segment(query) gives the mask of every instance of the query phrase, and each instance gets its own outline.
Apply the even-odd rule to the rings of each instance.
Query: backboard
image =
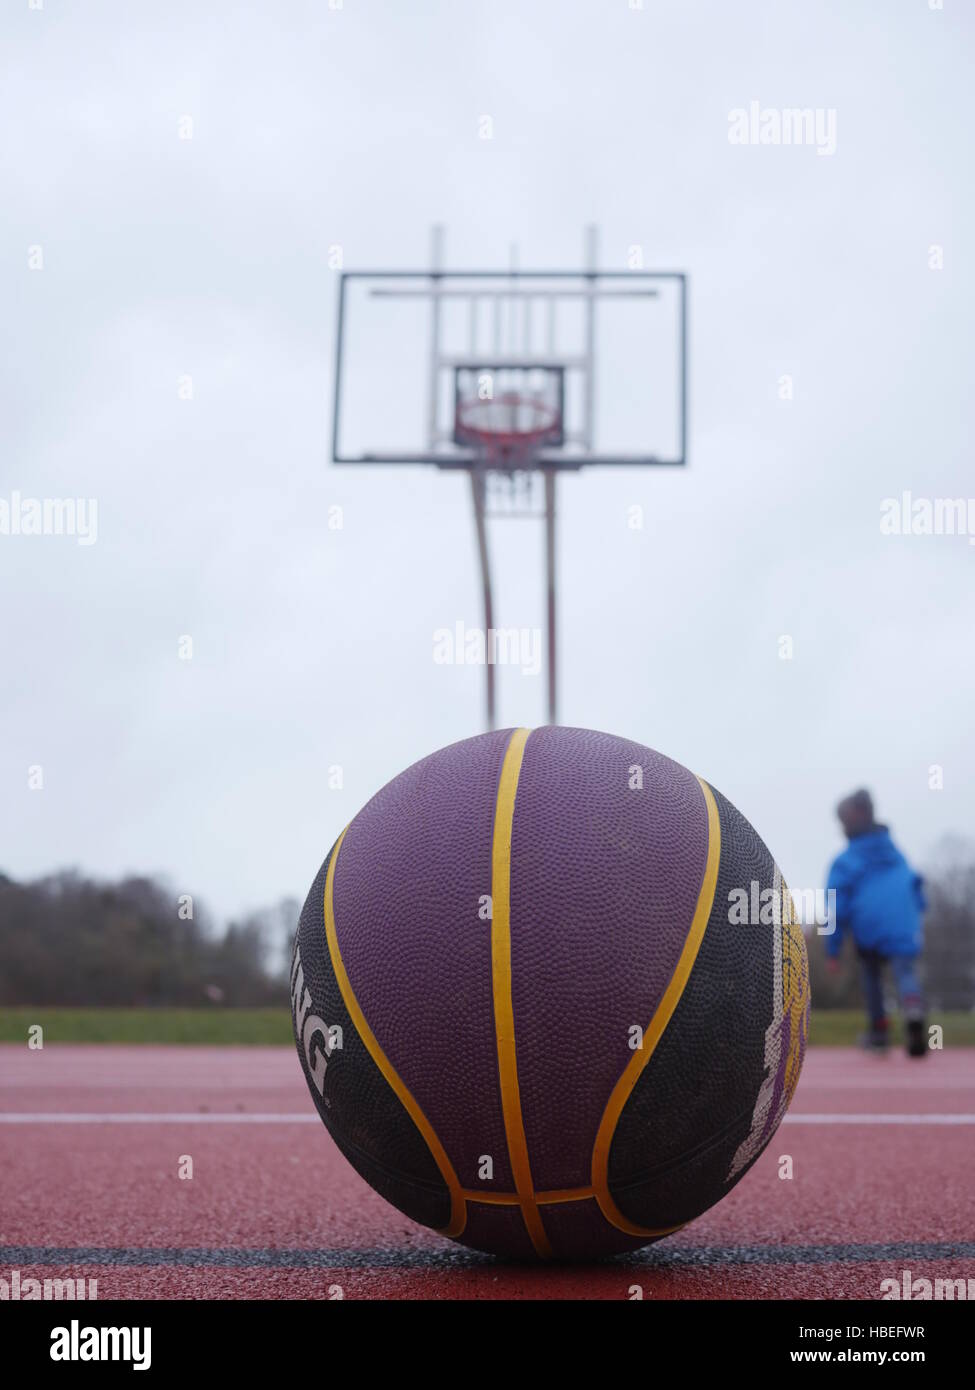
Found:
[[[578,468],[589,465],[682,465],[685,461],[687,399],[686,278],[682,272],[433,271],[345,272],[341,275],[333,418],[333,458],[336,463],[431,463],[444,468]]]

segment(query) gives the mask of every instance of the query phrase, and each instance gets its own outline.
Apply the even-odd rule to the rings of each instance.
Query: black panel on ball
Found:
[[[777,881],[773,857],[751,826],[726,798],[712,788],[720,817],[721,853],[713,906],[696,962],[672,1017],[621,1113],[609,1155],[609,1188],[620,1211],[632,1222],[650,1229],[685,1223],[715,1203],[736,1183],[757,1155],[729,1181],[729,1172],[740,1144],[747,1137],[765,1070],[765,1031],[773,1019],[774,933],[782,928],[771,925],[732,925],[729,921],[729,896],[735,889],[772,889]]]
[[[300,915],[295,944],[301,967],[293,957],[291,976],[293,1030],[302,1068],[318,1112],[340,1150],[362,1176],[383,1197],[414,1220],[438,1229],[446,1226],[451,1212],[447,1186],[420,1132],[372,1058],[346,1009],[330,959],[324,917],[325,880],[333,848],[313,884]],[[343,1045],[327,1054],[323,1078],[319,1072],[324,1056],[324,1036],[316,1027],[308,1031],[310,1058],[298,1030],[299,1016],[304,1033],[310,1015],[329,1027],[340,1025]],[[320,1094],[313,1072],[318,1071],[324,1092]]]

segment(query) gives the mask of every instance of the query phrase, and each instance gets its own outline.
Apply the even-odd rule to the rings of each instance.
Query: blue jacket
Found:
[[[886,827],[877,826],[872,830],[855,837],[830,866],[827,888],[835,890],[835,931],[826,937],[826,950],[830,957],[838,956],[846,935],[851,933],[857,948],[873,950],[885,956],[917,956],[922,944],[922,914],[926,906],[922,877],[913,871],[893,842]]]

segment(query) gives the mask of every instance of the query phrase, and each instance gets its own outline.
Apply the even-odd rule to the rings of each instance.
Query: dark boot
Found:
[[[915,1014],[905,1018],[905,1040],[908,1057],[924,1057],[927,1053],[927,1037],[925,1021],[922,1015]]]

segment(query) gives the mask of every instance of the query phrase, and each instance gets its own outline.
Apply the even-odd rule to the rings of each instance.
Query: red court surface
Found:
[[[879,1298],[884,1278],[975,1279],[975,1050],[954,1050],[911,1061],[899,1053],[880,1059],[849,1049],[811,1049],[790,1114],[761,1159],[727,1198],[681,1232],[634,1255],[587,1266],[519,1266],[468,1251],[413,1224],[372,1192],[337,1152],[314,1111],[294,1052],[288,1048],[50,1046],[41,1051],[0,1045],[0,1276],[96,1278],[98,1298],[543,1298],[556,1297],[626,1299],[638,1285],[645,1298]],[[180,1180],[177,1167],[185,1154],[193,1159],[193,1179]],[[793,1158],[793,1179],[778,1176],[783,1154]]]

